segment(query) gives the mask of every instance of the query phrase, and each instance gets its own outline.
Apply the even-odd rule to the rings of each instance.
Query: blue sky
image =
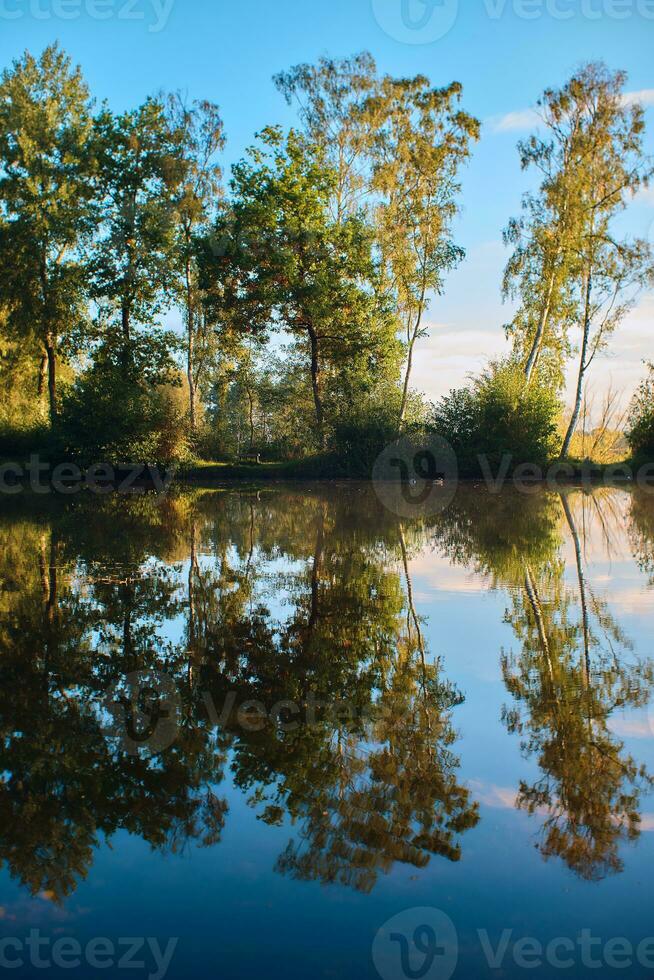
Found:
[[[560,85],[581,62],[597,58],[629,72],[629,91],[641,93],[648,107],[648,150],[654,153],[654,0],[427,0],[253,0],[237,3],[229,0],[0,0],[0,62],[5,65],[27,48],[35,52],[57,39],[81,65],[95,96],[122,110],[161,89],[183,89],[191,98],[206,97],[221,104],[228,138],[225,165],[239,158],[257,130],[270,123],[290,123],[293,117],[270,81],[275,72],[323,54],[341,56],[365,49],[374,55],[381,70],[400,75],[424,73],[440,86],[456,79],[464,85],[464,107],[484,121],[483,136],[464,175],[461,213],[456,237],[467,250],[467,261],[448,280],[446,295],[434,300],[430,313],[432,336],[420,346],[415,383],[432,396],[442,393],[504,348],[501,326],[511,313],[500,301],[500,276],[506,257],[500,234],[508,218],[517,212],[529,178],[520,172],[515,144],[530,128],[529,110],[545,87]],[[642,359],[653,356],[654,297],[645,296],[613,341],[613,354],[597,365],[594,383],[599,392],[610,382],[629,394],[643,372]],[[654,237],[654,192],[653,188],[631,207],[627,226],[632,233]]]

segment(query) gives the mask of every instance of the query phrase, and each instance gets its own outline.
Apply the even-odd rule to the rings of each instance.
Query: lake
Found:
[[[654,494],[633,489],[489,491],[466,486],[434,512],[417,504],[401,517],[370,485],[314,485],[172,490],[167,494],[7,498],[0,512],[0,935],[0,965],[20,977],[52,975],[250,978],[399,978],[605,976],[651,977],[654,971],[654,708]]]

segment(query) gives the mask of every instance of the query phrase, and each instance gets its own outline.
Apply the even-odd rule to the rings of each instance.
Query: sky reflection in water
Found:
[[[370,487],[351,486],[192,492],[156,497],[8,501],[0,517],[0,716],[2,728],[0,802],[0,933],[21,938],[37,927],[44,936],[105,937],[180,937],[167,977],[206,976],[208,963],[220,977],[377,977],[370,950],[379,927],[405,908],[436,907],[451,917],[460,938],[458,976],[492,976],[478,939],[484,929],[495,947],[505,929],[546,942],[591,928],[600,938],[627,937],[636,945],[653,932],[649,867],[654,853],[653,742],[654,496],[621,490],[489,494],[464,487],[443,514],[401,521],[382,507]],[[147,742],[138,750],[120,729],[126,676],[170,683],[169,728],[154,699],[139,701],[146,727],[129,731]],[[503,976],[524,975],[507,954]],[[629,977],[652,974],[634,963]],[[87,967],[78,975],[107,976]]]

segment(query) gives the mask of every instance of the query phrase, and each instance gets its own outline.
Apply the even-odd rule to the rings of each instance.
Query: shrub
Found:
[[[59,426],[59,434],[66,453],[86,462],[168,465],[185,457],[187,452],[185,434],[186,422],[185,401],[179,375],[165,347],[150,338],[140,338],[127,347],[122,343],[106,342],[97,353],[92,366],[77,379],[64,395]]]
[[[382,383],[377,390],[352,394],[348,399],[343,399],[334,413],[334,419],[329,441],[330,448],[336,457],[341,460],[346,474],[353,477],[370,478],[376,460],[386,447],[398,438],[398,432],[401,395],[399,388],[391,383]]]
[[[464,476],[480,476],[483,472],[480,457],[485,457],[492,472],[496,473],[505,455],[510,455],[512,469],[525,462],[544,467],[556,454],[558,446],[558,420],[561,409],[559,400],[552,388],[535,380],[526,388],[524,375],[519,365],[510,362],[493,363],[465,388],[452,391],[435,406],[432,421],[433,428],[451,444],[457,456],[460,474]]]
[[[654,364],[648,364],[649,374],[641,383],[632,401],[628,419],[627,438],[632,454],[635,458],[654,459]]]

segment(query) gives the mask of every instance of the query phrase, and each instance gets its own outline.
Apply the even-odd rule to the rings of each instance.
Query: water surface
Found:
[[[156,937],[162,946],[177,938],[167,977],[350,978],[556,976],[551,960],[527,971],[516,962],[514,943],[529,936],[544,946],[564,939],[549,955],[572,961],[567,975],[609,975],[605,944],[622,937],[635,948],[653,934],[654,802],[651,779],[654,769],[654,496],[629,490],[501,492],[464,488],[441,514],[401,519],[384,508],[370,486],[307,487],[185,492],[128,497],[23,498],[4,501],[0,517],[0,934],[23,944],[33,929],[51,940],[73,936],[84,948],[94,938]],[[121,976],[85,963],[77,969],[49,968],[57,976]],[[616,975],[647,978],[654,973],[654,943],[650,968],[636,958]],[[28,954],[14,976],[44,976]],[[505,951],[493,971],[487,956],[505,937]],[[577,944],[585,929],[599,940],[590,953]],[[152,957],[139,954],[145,965],[126,975],[154,975]],[[431,949],[430,917],[433,909],[438,950]]]

